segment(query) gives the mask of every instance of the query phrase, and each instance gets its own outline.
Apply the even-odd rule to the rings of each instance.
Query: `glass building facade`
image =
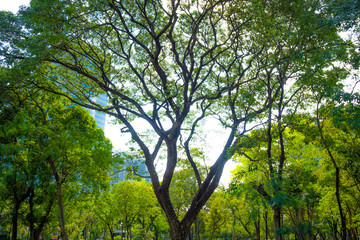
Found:
[[[124,165],[116,167],[114,167],[113,172],[110,174],[113,178],[110,182],[112,185],[123,181],[130,180],[134,180],[136,179],[131,176],[145,177],[144,179],[149,182],[151,182],[147,168],[143,160],[135,159],[129,156],[124,156],[125,160],[124,161]]]
[[[97,111],[92,109],[88,109],[90,115],[96,120],[97,124],[97,126],[105,130],[106,116],[106,114],[102,112]],[[106,94],[102,94],[95,98],[93,100],[99,104],[103,106],[107,105],[108,98]]]

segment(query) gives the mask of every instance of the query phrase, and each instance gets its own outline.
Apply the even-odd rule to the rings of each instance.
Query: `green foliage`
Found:
[[[4,78],[1,80],[8,81],[4,90],[1,94],[4,104],[1,109],[0,134],[0,154],[1,162],[0,169],[2,173],[0,180],[1,200],[13,202],[7,206],[10,210],[15,208],[14,202],[18,202],[22,205],[19,217],[21,224],[29,226],[31,231],[41,231],[45,224],[56,218],[52,211],[56,196],[56,187],[48,160],[52,159],[60,176],[63,185],[65,202],[80,199],[89,193],[94,194],[109,183],[107,173],[112,162],[112,147],[110,141],[105,139],[103,131],[97,128],[95,121],[91,118],[86,110],[69,104],[64,98],[31,88],[24,90],[24,86],[18,85],[9,78]],[[3,226],[9,223],[1,222]],[[0,210],[7,211],[7,207]]]
[[[111,187],[109,191],[102,192],[100,196],[95,199],[93,210],[103,225],[111,231],[117,229],[125,232],[127,238],[151,239],[153,237],[162,233],[168,227],[165,219],[160,207],[158,205],[149,183],[144,181],[129,181],[120,182]]]
[[[339,26],[351,27],[358,21],[357,1],[318,1],[314,0],[294,1],[281,0],[219,1],[85,1],[33,0],[30,7],[14,15],[3,11],[0,16],[0,46],[1,66],[20,77],[22,83],[31,83],[42,89],[64,96],[76,104],[105,112],[117,118],[140,148],[152,179],[153,191],[165,212],[173,234],[186,232],[218,185],[225,163],[235,155],[243,165],[239,169],[233,185],[238,194],[250,194],[240,201],[256,202],[253,214],[245,218],[255,225],[256,234],[243,227],[248,236],[259,236],[260,213],[269,207],[278,213],[273,224],[279,228],[282,209],[301,212],[306,207],[308,218],[297,221],[293,215],[292,226],[274,230],[289,234],[304,232],[309,222],[320,193],[314,189],[320,176],[313,173],[322,164],[318,157],[326,159],[324,147],[335,151],[341,170],[347,168],[355,176],[357,172],[357,140],[351,137],[354,132],[329,120],[318,119],[317,126],[309,109],[326,112],[322,102],[357,100],[356,95],[342,93],[344,79],[349,76],[350,68],[340,67],[342,62],[358,65],[354,44],[341,39],[338,34]],[[95,185],[106,178],[106,152],[110,147],[106,144],[99,146],[94,139],[104,142],[99,131],[88,132],[86,126],[93,128],[92,123],[76,107],[65,108],[61,99],[51,95],[39,97],[38,105],[49,102],[60,103],[58,107],[37,112],[30,108],[26,112],[9,109],[0,112],[6,119],[11,117],[13,126],[2,138],[24,132],[17,140],[18,145],[11,145],[13,139],[7,138],[6,154],[18,151],[16,170],[22,171],[28,157],[40,156],[46,167],[47,156],[53,160],[62,179],[74,183],[82,182],[93,189],[103,187]],[[216,161],[204,177],[202,168],[193,162],[199,155],[199,151],[191,151],[194,140],[205,136],[197,130],[205,118],[215,117],[229,133]],[[107,106],[99,106],[92,98],[106,92],[110,100]],[[354,130],[357,125],[357,108],[349,109],[349,121]],[[66,190],[70,197],[79,190],[88,191],[83,186],[69,184]],[[144,134],[135,124],[137,118],[145,121],[151,129]],[[155,162],[165,160],[165,173],[161,180]],[[182,149],[187,153],[187,165],[180,159]],[[317,130],[328,125],[324,134]],[[300,134],[301,130],[309,130],[305,137]],[[343,13],[343,9],[350,10],[349,16]],[[324,174],[324,179],[331,178],[331,174]],[[10,176],[6,181],[15,183]]]

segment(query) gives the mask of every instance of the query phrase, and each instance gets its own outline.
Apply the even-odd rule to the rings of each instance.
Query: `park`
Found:
[[[0,10],[0,238],[6,240],[95,240],[152,239],[190,240],[210,239],[302,240],[329,239],[355,240],[360,238],[360,97],[359,93],[360,35],[360,2],[356,0],[31,0],[29,5],[21,7],[17,13]],[[115,134],[128,137],[116,144],[104,136],[105,115],[120,130]],[[231,175],[230,182],[224,186],[219,179],[225,174]],[[236,166],[230,173],[224,167],[230,163]],[[114,144],[124,146],[121,151],[114,148]]]

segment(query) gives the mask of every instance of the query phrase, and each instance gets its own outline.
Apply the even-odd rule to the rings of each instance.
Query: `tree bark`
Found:
[[[277,240],[281,240],[282,238],[280,231],[281,225],[281,207],[279,206],[275,206],[273,210],[274,210],[273,220],[274,226],[274,231],[275,239]]]
[[[12,217],[12,235],[11,239],[13,240],[17,240],[17,236],[18,222],[18,214],[20,206],[20,204],[15,198],[14,201],[14,207]]]
[[[15,187],[13,189],[14,203],[14,207],[12,215],[12,235],[11,239],[14,240],[18,239],[17,238],[18,220],[18,216],[20,207],[22,202],[25,201],[26,198],[29,197],[30,193],[30,188],[27,189],[26,193],[22,194],[20,198],[18,195],[18,193]],[[16,183],[15,181],[14,186]]]
[[[177,224],[169,224],[170,226],[171,239],[174,240],[186,240],[189,234],[191,228],[183,226],[180,222]]]
[[[231,239],[236,240],[236,231],[235,227],[236,223],[236,218],[234,217],[232,226],[232,230],[233,238]]]
[[[53,175],[54,175],[57,187],[58,202],[59,212],[60,223],[61,235],[62,240],[68,240],[68,239],[65,228],[65,224],[64,211],[62,193],[62,186],[61,179],[56,169],[56,167],[54,163],[54,160],[53,162],[49,156],[47,159],[47,161],[52,169]]]
[[[268,212],[267,209],[263,216],[265,224],[265,239],[268,240],[269,231],[268,226]]]
[[[256,238],[257,240],[261,240],[261,236],[260,235],[261,231],[260,226],[261,221],[260,218],[254,222],[254,224],[256,231]]]

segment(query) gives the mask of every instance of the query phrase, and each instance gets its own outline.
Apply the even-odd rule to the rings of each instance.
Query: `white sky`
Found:
[[[207,162],[207,166],[211,166],[211,162],[215,160],[217,156],[219,156],[221,148],[219,143],[225,141],[226,137],[221,131],[214,131],[214,126],[211,124],[205,128],[209,129],[207,135],[207,139],[214,139],[208,144],[210,145],[206,148],[210,150],[207,155],[210,157],[210,162]],[[130,136],[124,134],[120,132],[120,126],[115,126],[107,122],[105,128],[105,136],[111,140],[113,144],[115,150],[119,150],[126,151],[127,148],[126,143],[130,140]],[[0,10],[11,11],[15,13],[19,10],[19,6],[23,5],[28,6],[31,0],[0,0]],[[231,175],[229,171],[235,168],[236,164],[232,162],[228,162],[226,165],[221,179],[221,183],[225,186],[229,184]],[[217,129],[220,126],[216,126]],[[106,118],[109,119],[109,117]]]
[[[12,11],[12,12],[16,13],[21,5],[29,5],[30,0],[0,0],[0,10]]]

